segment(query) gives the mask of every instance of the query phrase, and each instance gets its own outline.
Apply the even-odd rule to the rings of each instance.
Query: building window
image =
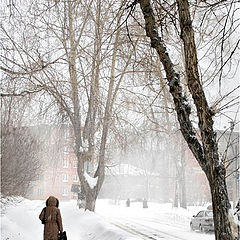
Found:
[[[68,151],[68,147],[66,146],[64,146],[64,154],[66,154],[70,151]]]
[[[63,182],[68,182],[68,175],[67,174],[63,174]]]
[[[67,188],[63,188],[63,192],[62,195],[64,196],[68,196],[68,189]]]
[[[73,182],[78,182],[78,177],[79,176],[75,175],[73,177]]]
[[[77,168],[78,165],[78,161],[74,161],[74,165],[73,168]]]
[[[42,175],[38,175],[36,179],[36,180],[41,181],[43,181],[44,180],[44,176]]]
[[[63,160],[63,168],[68,168],[68,160]]]
[[[37,192],[38,196],[44,195],[43,194],[43,189],[39,188],[38,188]]]
[[[64,137],[66,140],[69,136],[69,130],[67,129],[65,129],[64,133]]]

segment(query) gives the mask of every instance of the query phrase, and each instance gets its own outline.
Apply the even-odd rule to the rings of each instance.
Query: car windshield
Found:
[[[213,212],[211,211],[206,211],[205,214],[207,217],[213,217]]]

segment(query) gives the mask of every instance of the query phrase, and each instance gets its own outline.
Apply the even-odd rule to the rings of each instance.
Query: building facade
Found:
[[[154,159],[153,163],[149,169],[143,168],[129,164],[121,164],[113,168],[106,169],[106,177],[102,188],[99,197],[117,199],[125,199],[129,198],[140,199],[146,198],[150,200],[164,202],[175,201],[176,193],[180,199],[182,194],[186,194],[186,202],[189,204],[203,204],[211,201],[211,196],[207,179],[193,155],[179,132],[174,139],[170,141],[171,145],[167,142],[161,145],[161,150],[153,154]],[[49,126],[40,126],[36,129],[44,139],[44,145],[39,155],[42,162],[42,172],[39,176],[38,180],[33,183],[28,195],[32,199],[45,199],[52,194],[62,200],[77,199],[77,192],[73,190],[80,189],[80,184],[77,172],[77,167],[78,163],[74,151],[74,142],[72,129],[68,125],[63,125],[59,127]],[[219,147],[220,156],[227,166],[227,182],[230,199],[234,202],[239,196],[239,136],[239,132],[222,132],[218,131]],[[87,173],[92,172],[93,168],[93,158],[91,163],[87,163],[85,166]]]
[[[39,159],[41,159],[42,165],[42,170],[39,176],[37,181],[33,182],[30,190],[27,196],[32,199],[45,199],[49,197],[47,196],[53,195],[62,200],[77,199],[77,193],[72,191],[74,185],[80,186],[77,170],[78,163],[73,149],[74,143],[73,134],[71,128],[65,125],[59,127],[53,126],[45,126],[38,126],[37,129],[42,132],[45,139],[42,150],[39,154]]]

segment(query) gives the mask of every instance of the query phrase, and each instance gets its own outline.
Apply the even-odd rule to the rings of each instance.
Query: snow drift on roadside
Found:
[[[138,240],[140,239],[134,236],[129,233],[125,232],[103,220],[100,216],[92,212],[87,211],[79,210],[76,205],[76,201],[72,201],[70,202],[60,202],[60,209],[62,216],[64,229],[67,233],[68,239],[75,240],[92,240],[96,239],[101,240]],[[35,201],[25,200],[15,205],[9,206],[6,210],[5,214],[1,216],[1,240],[43,240],[43,226],[40,221],[38,217],[42,209],[45,205],[45,201]]]

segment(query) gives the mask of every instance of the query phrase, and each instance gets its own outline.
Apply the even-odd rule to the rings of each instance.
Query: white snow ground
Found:
[[[192,215],[202,208],[194,207],[189,210],[177,209],[172,209],[170,204],[163,204],[149,203],[149,209],[143,209],[141,203],[131,203],[130,209],[125,206],[125,202],[121,202],[117,205],[112,204],[110,200],[98,200],[96,207],[96,214],[88,211],[79,210],[76,205],[76,201],[60,202],[60,208],[63,220],[64,231],[66,230],[69,240],[135,240],[146,239],[177,240],[214,240],[214,234],[205,234],[197,232],[192,232],[189,227],[189,222]],[[43,240],[43,226],[38,217],[42,209],[45,205],[45,201],[35,200],[25,200],[20,203],[8,207],[5,212],[1,217],[1,240]]]

